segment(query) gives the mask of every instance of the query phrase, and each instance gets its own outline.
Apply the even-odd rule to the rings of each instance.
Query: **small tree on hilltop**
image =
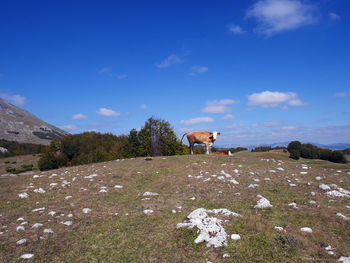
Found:
[[[289,157],[293,159],[298,160],[300,158],[301,154],[301,143],[298,141],[293,141],[289,143],[287,149],[290,154],[290,156]]]

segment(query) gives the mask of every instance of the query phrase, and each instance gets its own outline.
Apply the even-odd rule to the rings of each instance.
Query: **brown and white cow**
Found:
[[[182,136],[181,143],[185,135],[187,135],[187,138],[190,146],[191,154],[193,154],[193,147],[195,143],[200,144],[205,144],[207,149],[206,154],[209,154],[210,145],[211,147],[219,134],[220,136],[220,133],[215,131],[214,132],[202,131],[196,131],[192,132],[186,133]]]

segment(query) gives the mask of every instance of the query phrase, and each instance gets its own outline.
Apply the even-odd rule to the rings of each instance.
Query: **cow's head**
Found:
[[[218,135],[220,135],[220,132],[218,132],[214,131],[213,134],[213,140],[215,141]]]

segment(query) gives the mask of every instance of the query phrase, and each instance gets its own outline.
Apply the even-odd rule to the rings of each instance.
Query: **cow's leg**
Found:
[[[206,145],[206,150],[207,148],[206,153],[207,154],[209,154],[209,143],[205,143]]]
[[[193,149],[194,143],[190,143],[190,147],[191,155],[193,155]]]

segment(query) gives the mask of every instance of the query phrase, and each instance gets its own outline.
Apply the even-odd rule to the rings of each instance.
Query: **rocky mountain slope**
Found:
[[[60,129],[41,120],[28,112],[9,103],[0,98],[0,139],[6,139],[4,140],[41,144],[49,144],[52,139],[56,138],[60,138],[64,136],[68,135],[68,133]]]

